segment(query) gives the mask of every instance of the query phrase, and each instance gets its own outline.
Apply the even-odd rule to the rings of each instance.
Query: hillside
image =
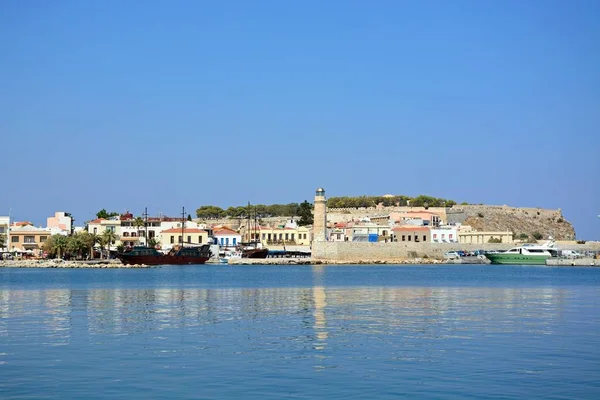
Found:
[[[505,206],[495,206],[475,205],[461,206],[452,207],[454,212],[463,211],[463,223],[471,226],[480,231],[512,231],[515,235],[515,239],[519,238],[519,234],[526,234],[531,238],[537,232],[541,234],[545,240],[550,235],[557,240],[575,240],[575,231],[571,223],[565,220],[560,209],[556,210],[551,210],[531,208],[517,208]]]

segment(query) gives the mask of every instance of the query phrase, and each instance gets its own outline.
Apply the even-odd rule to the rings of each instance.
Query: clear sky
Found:
[[[325,186],[328,196],[424,194],[467,202],[517,206],[561,208],[581,239],[600,239],[600,79],[600,0],[392,1],[56,1],[0,0],[0,144],[5,181],[0,192],[0,214],[41,224],[57,210],[73,213],[78,223],[91,219],[99,209],[140,214],[147,205],[150,215],[179,213],[182,205],[191,211],[207,203],[225,208],[249,202],[267,204],[312,201],[316,187]]]

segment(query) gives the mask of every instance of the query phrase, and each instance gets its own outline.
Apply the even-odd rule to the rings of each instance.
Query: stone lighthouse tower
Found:
[[[318,188],[315,195],[314,202],[314,211],[313,234],[313,241],[318,242],[326,242],[326,203],[325,190],[322,188]]]

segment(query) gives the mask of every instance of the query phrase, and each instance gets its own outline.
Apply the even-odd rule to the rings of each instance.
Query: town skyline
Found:
[[[9,1],[0,3],[0,33],[5,40],[0,60],[0,134],[6,183],[0,198],[0,214],[41,223],[58,209],[73,213],[79,224],[101,209],[139,213],[147,206],[152,213],[177,214],[182,205],[192,210],[205,203],[225,207],[249,202],[266,204],[310,201],[317,186],[325,187],[328,196],[378,195],[399,193],[416,196],[422,193],[472,203],[561,209],[581,239],[599,239],[600,118],[597,111],[600,104],[599,1],[583,0],[575,3],[530,1],[480,2],[475,0],[365,3],[340,1],[291,3],[230,1],[208,4],[193,1],[128,3],[114,1],[84,2],[68,0],[59,2]]]

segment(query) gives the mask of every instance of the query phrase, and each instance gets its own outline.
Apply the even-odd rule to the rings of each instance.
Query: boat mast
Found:
[[[250,243],[251,241],[250,220],[251,222],[251,209],[250,202],[248,202],[247,213],[247,227],[246,231],[247,237],[247,243]]]
[[[184,245],[184,241],[185,223],[185,207],[182,207],[182,229],[181,244],[182,249]]]
[[[145,207],[144,215],[145,221],[144,219],[145,233],[145,243],[147,247],[149,245],[148,230],[148,220],[147,207]]]

